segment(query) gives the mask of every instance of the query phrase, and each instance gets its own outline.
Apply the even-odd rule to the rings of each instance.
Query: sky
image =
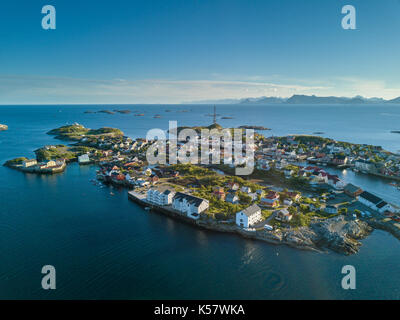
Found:
[[[400,96],[400,40],[400,0],[140,0],[86,1],[68,0],[20,0],[0,2],[0,104],[70,104],[91,103],[95,104],[118,103],[178,103],[204,100],[271,96],[288,97],[294,94],[379,97],[390,99]],[[349,4],[356,8],[356,30],[342,29],[342,7]],[[44,30],[41,23],[44,16],[41,12],[44,5],[53,5],[56,10],[56,30]]]

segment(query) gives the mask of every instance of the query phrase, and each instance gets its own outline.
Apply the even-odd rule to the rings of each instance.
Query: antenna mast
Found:
[[[216,107],[214,104],[213,122],[213,124],[216,124]]]

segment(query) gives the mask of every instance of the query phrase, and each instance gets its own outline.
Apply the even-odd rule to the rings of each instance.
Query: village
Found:
[[[120,133],[110,135],[108,130],[97,131],[95,136],[87,135],[85,130],[77,136],[76,131],[82,132],[82,126],[76,124],[67,129],[69,135],[56,137],[67,139],[74,132],[74,145],[67,147],[63,145],[47,146],[39,153],[42,159],[54,156],[68,156],[68,159],[48,159],[39,163],[36,159],[19,158],[14,165],[27,172],[55,173],[57,169],[64,170],[67,162],[76,161],[81,165],[96,163],[99,167],[96,178],[104,183],[129,189],[128,197],[147,209],[167,213],[202,226],[212,226],[215,230],[222,229],[249,235],[254,234],[255,238],[264,237],[285,243],[283,233],[303,228],[309,228],[318,223],[340,217],[349,222],[365,221],[390,232],[396,236],[400,236],[400,208],[361,188],[352,184],[347,184],[336,175],[332,175],[319,166],[330,166],[359,168],[358,163],[369,162],[386,169],[379,172],[396,176],[399,171],[399,156],[387,152],[378,147],[354,145],[314,136],[265,137],[255,133],[253,146],[255,161],[255,167],[252,175],[240,177],[233,174],[234,164],[216,164],[149,164],[146,159],[146,152],[153,142],[142,138],[134,140]],[[241,163],[249,160],[244,157],[240,159]],[[178,141],[178,150],[184,145]],[[224,152],[222,148],[220,155],[223,160]],[[309,243],[305,238],[299,241]],[[363,172],[370,172],[364,168]]]

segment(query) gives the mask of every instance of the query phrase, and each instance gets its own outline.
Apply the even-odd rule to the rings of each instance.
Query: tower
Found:
[[[216,124],[216,107],[214,104],[213,122],[213,124]]]

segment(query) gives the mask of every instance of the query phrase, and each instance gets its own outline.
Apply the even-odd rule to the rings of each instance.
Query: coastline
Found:
[[[341,235],[335,234],[333,236],[328,232],[315,233],[311,228],[301,228],[299,231],[295,230],[280,232],[270,232],[266,233],[255,231],[248,231],[241,229],[234,225],[224,224],[215,222],[211,223],[203,220],[194,220],[166,206],[162,207],[158,205],[149,202],[136,196],[134,191],[128,192],[128,199],[145,208],[147,207],[155,212],[203,229],[215,232],[228,233],[235,234],[244,238],[261,241],[275,245],[285,245],[297,249],[321,253],[325,253],[327,249],[346,255],[357,253],[362,244],[357,241],[366,238],[372,231],[365,222],[358,222],[363,224],[361,230],[355,232],[351,230],[346,234]],[[329,229],[332,224],[335,229],[335,223],[344,221],[344,217],[334,217],[330,223],[325,223]],[[319,221],[316,225],[320,224]]]

